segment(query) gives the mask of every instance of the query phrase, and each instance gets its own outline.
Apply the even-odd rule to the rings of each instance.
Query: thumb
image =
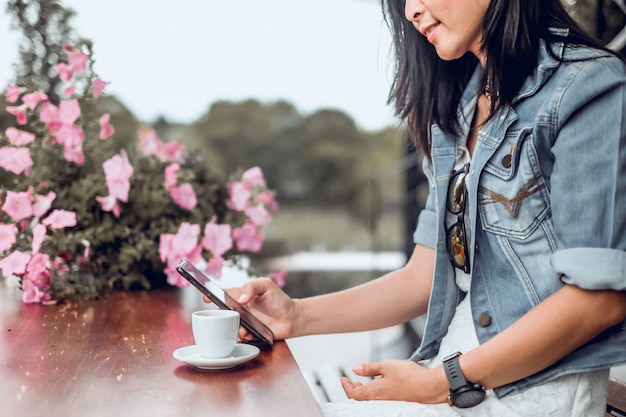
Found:
[[[382,363],[378,362],[372,362],[374,363],[361,364],[354,366],[353,371],[356,375],[374,377],[382,375],[382,367],[383,369]]]

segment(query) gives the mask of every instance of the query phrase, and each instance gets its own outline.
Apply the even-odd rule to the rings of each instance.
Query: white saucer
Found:
[[[256,358],[260,352],[259,348],[253,345],[242,343],[237,343],[233,351],[230,356],[222,358],[206,358],[200,355],[196,345],[187,346],[178,349],[173,352],[174,358],[178,360],[201,369],[212,370],[231,368]]]

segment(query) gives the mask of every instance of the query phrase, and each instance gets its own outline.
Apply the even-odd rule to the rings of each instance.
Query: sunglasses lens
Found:
[[[467,243],[467,237],[465,231],[464,214],[466,203],[466,187],[465,182],[467,174],[469,171],[469,164],[466,164],[463,169],[455,173],[450,179],[447,192],[446,201],[446,209],[452,214],[457,216],[457,222],[447,229],[447,238],[446,243],[448,256],[452,264],[466,273],[470,273],[470,267],[468,258]]]
[[[464,208],[465,202],[465,178],[466,174],[464,171],[460,171],[451,178],[448,190],[446,205],[448,210],[453,214],[457,214],[461,212]]]
[[[456,223],[448,229],[448,252],[453,262],[458,267],[463,269],[466,264],[466,251],[465,244],[466,240],[465,238],[463,229],[459,223]]]

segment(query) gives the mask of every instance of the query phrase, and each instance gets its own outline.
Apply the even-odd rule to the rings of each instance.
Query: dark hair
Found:
[[[445,61],[438,57],[434,47],[415,28],[405,17],[404,3],[396,0],[381,0],[386,21],[391,31],[395,56],[395,74],[388,100],[394,105],[396,114],[405,122],[416,147],[429,158],[430,152],[430,125],[434,123],[447,133],[455,134],[460,131],[457,116],[457,110],[461,96],[478,62],[477,58],[469,52],[462,57],[451,61]],[[573,44],[588,45],[604,49],[600,43],[585,33],[569,15],[558,0],[491,0],[483,21],[483,41],[482,48],[486,55],[485,82],[487,90],[498,95],[498,100],[492,100],[491,115],[503,106],[511,103],[524,81],[532,72],[537,64],[539,44],[539,39],[550,41],[558,39]],[[549,28],[569,29],[567,37],[559,37],[551,33]]]

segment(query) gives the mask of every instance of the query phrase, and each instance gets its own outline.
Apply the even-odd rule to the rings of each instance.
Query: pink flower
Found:
[[[13,127],[9,127],[5,131],[6,136],[12,144],[16,146],[20,146],[28,144],[34,141],[35,135],[32,133],[20,130]]]
[[[118,200],[124,202],[128,202],[128,197],[130,190],[130,182],[124,178],[116,177],[108,177],[106,180],[108,188],[110,195],[114,197]]]
[[[59,119],[63,125],[73,125],[78,118],[81,114],[80,106],[77,99],[71,99],[73,100],[63,101],[59,104]]]
[[[173,243],[176,235],[170,234],[160,234],[159,254],[161,261],[166,262],[168,258],[169,253],[173,251]]]
[[[284,287],[286,281],[287,271],[277,271],[279,272],[272,273],[271,276],[272,281],[274,281],[280,288]]]
[[[186,287],[190,283],[184,279],[181,275],[176,272],[175,266],[179,262],[181,258],[187,258],[191,263],[196,264],[202,260],[201,256],[201,246],[197,246],[190,253],[186,254],[181,254],[176,251],[172,252],[168,254],[167,266],[164,271],[167,277],[167,282],[171,285],[181,287]]]
[[[33,213],[35,217],[39,218],[45,214],[50,208],[52,203],[56,197],[56,192],[51,191],[45,196],[36,194],[32,197],[34,201],[32,206],[33,208]]]
[[[228,184],[229,196],[228,207],[233,208],[231,209],[242,211],[248,206],[248,202],[251,196],[250,189],[242,182],[232,182]]]
[[[39,91],[35,91],[35,92],[30,93],[23,96],[22,101],[31,111],[35,110],[35,109],[40,101],[44,101],[48,99],[47,95]]]
[[[133,173],[133,169],[132,165],[128,162],[126,157],[126,153],[122,150],[120,154],[115,155],[108,160],[103,163],[103,169],[106,177],[117,177],[125,179],[129,179]]]
[[[232,233],[233,237],[235,240],[237,248],[241,251],[249,251],[255,253],[261,250],[264,240],[264,236],[259,228],[252,224],[247,222],[242,227],[234,229]]]
[[[169,190],[177,184],[178,178],[176,173],[180,168],[180,164],[175,163],[168,165],[165,169],[164,174],[165,180],[164,184],[166,189]]]
[[[51,298],[50,294],[41,291],[32,281],[28,280],[24,280],[22,284],[23,288],[23,303],[38,303],[42,302],[49,301]]]
[[[193,211],[197,204],[197,198],[194,190],[191,184],[185,183],[177,187],[170,188],[170,194],[174,202],[179,206],[190,211]]]
[[[210,252],[211,252],[214,257],[220,257],[234,246],[231,236],[231,226],[228,224],[217,224],[212,222],[206,224],[204,230],[204,237],[201,243],[204,248]]]
[[[202,260],[202,246],[197,244],[200,231],[200,226],[195,224],[186,223],[182,223],[176,235],[168,234],[160,234],[159,255],[161,260],[168,265],[165,272],[168,277],[168,282],[172,285],[176,285],[180,286],[181,282],[174,276],[169,274],[168,271],[175,271],[176,264],[184,257],[194,264]]]
[[[101,139],[105,139],[109,137],[114,133],[114,129],[112,125],[109,123],[110,119],[110,114],[107,113],[102,115],[99,120],[99,123],[101,127],[100,133],[100,137]]]
[[[53,104],[49,102],[45,102],[42,106],[40,110],[40,121],[44,123],[49,130],[56,131],[60,128],[62,124],[60,116],[59,108]]]
[[[119,205],[115,196],[110,195],[105,197],[96,196],[96,200],[101,204],[102,211],[111,212],[117,217],[119,217],[121,213],[121,209]]]
[[[72,85],[74,84],[66,86],[63,90],[63,94],[64,96],[69,98],[70,97],[74,94],[75,90],[75,85]]]
[[[54,67],[59,75],[60,79],[63,81],[68,81],[72,78],[73,74],[73,72],[72,68],[68,65],[62,62],[61,63],[55,64]]]
[[[100,96],[103,92],[105,87],[108,83],[109,82],[105,82],[99,78],[93,78],[91,86],[92,86],[93,96],[96,98]]]
[[[30,154],[30,150],[27,148],[22,148],[0,147],[0,167],[17,175],[24,173],[27,177],[30,173],[30,169],[33,164]]]
[[[9,83],[7,86],[6,93],[6,101],[10,103],[14,103],[18,100],[20,95],[23,91],[23,89],[14,84]]]
[[[50,284],[50,273],[48,269],[49,259],[49,255],[45,254],[37,254],[32,257],[27,266],[24,278],[34,283],[36,287],[42,290],[49,288]]]
[[[140,146],[145,155],[157,155],[162,145],[155,133],[154,130],[149,130],[144,134],[140,136]]]
[[[84,154],[82,150],[82,144],[74,148],[68,147],[64,147],[64,157],[68,162],[72,162],[80,166],[84,165],[85,159]]]
[[[216,279],[220,279],[224,263],[224,259],[220,256],[213,256],[207,263],[205,267],[205,272]]]
[[[198,240],[200,232],[200,226],[196,224],[191,224],[184,221],[180,226],[172,244],[173,248],[174,248],[180,253],[184,255],[191,253],[198,245]]]
[[[60,210],[54,210],[51,214],[42,221],[42,225],[48,226],[54,229],[60,229],[68,227],[73,227],[77,225],[76,217],[76,213],[72,211]]]
[[[31,203],[32,199],[31,195],[27,192],[18,192],[8,191],[6,197],[2,210],[10,216],[17,222],[29,218],[33,216],[33,211]]]
[[[0,224],[0,254],[1,254],[12,246],[16,241],[16,236],[18,232],[17,227],[13,224]]]
[[[33,233],[32,247],[32,251],[33,255],[38,254],[46,234],[46,228],[43,224],[38,224],[33,227],[32,233]]]
[[[271,193],[267,191],[260,193],[254,197],[254,202],[257,204],[262,204],[268,209],[272,211],[278,210],[279,206]]]
[[[185,279],[173,268],[168,266],[164,271],[166,275],[168,284],[181,288],[189,286],[189,282]]]
[[[251,223],[255,225],[260,226],[267,223],[271,220],[271,216],[267,210],[262,206],[252,206],[245,208],[244,212],[248,217]]]
[[[86,64],[89,60],[89,56],[83,52],[76,49],[68,53],[68,62],[71,69],[74,73],[78,73],[84,71],[86,68]],[[63,80],[66,81],[68,80]]]
[[[133,173],[133,167],[126,160],[126,155],[123,150],[121,155],[115,155],[111,158],[103,163],[103,167],[105,174],[106,182],[109,190],[109,194],[121,201],[127,202],[130,189],[130,184],[129,179]]]
[[[16,250],[8,256],[0,261],[0,269],[2,269],[2,276],[7,277],[13,275],[22,275],[25,273],[27,264],[31,258],[29,254],[22,252]]]
[[[71,150],[81,146],[84,141],[85,135],[83,130],[81,126],[66,125],[62,125],[58,131],[57,135],[57,139],[58,143],[63,144],[65,149]]]
[[[261,168],[257,166],[258,167],[252,167],[245,171],[242,175],[242,180],[246,185],[250,186],[254,186],[256,185],[264,187],[266,186],[266,182]]]
[[[27,108],[25,104],[24,104],[20,106],[10,106],[6,107],[6,111],[11,114],[15,116],[16,116],[16,120],[19,125],[25,125],[27,122],[26,108]]]
[[[177,141],[173,141],[165,144],[161,147],[160,152],[157,156],[163,161],[169,160],[174,161],[182,161],[184,158],[185,147],[179,142]]]

